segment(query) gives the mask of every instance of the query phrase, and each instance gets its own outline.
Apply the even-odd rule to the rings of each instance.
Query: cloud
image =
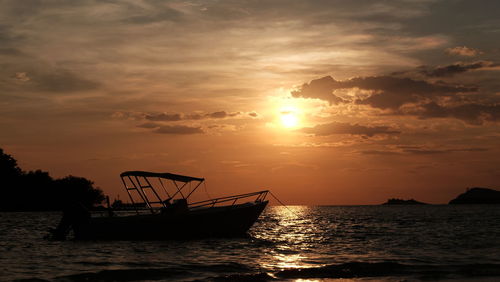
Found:
[[[253,118],[259,117],[257,116],[259,115],[255,112],[251,112],[247,114]]]
[[[27,74],[26,72],[16,72],[14,78],[20,81],[21,81],[25,82],[30,80],[30,79]]]
[[[333,94],[333,90],[337,89],[338,82],[334,80],[331,76],[327,76],[319,79],[313,80],[309,83],[304,83],[299,90],[293,91],[291,93],[292,97],[299,98],[299,97],[308,98],[315,98],[327,101],[331,104],[337,104],[345,102],[343,99]]]
[[[229,117],[234,117],[242,114],[239,112],[233,112],[229,113],[225,111],[219,111],[215,112],[203,114],[196,113],[192,114],[172,113],[148,113],[144,114],[144,118],[151,121],[174,121],[189,120],[212,119],[221,119]]]
[[[137,126],[137,127],[141,128],[145,128],[150,129],[157,128],[161,126],[160,124],[151,122],[147,122],[149,123],[144,123]]]
[[[403,105],[409,103],[413,103],[436,97],[448,96],[452,94],[477,91],[477,87],[467,87],[458,85],[438,84],[431,83],[421,80],[416,80],[408,78],[400,78],[389,76],[374,76],[372,77],[360,77],[351,79],[341,83],[341,88],[351,88],[355,87],[361,89],[374,91],[372,95],[365,99],[356,101],[357,104],[362,104],[369,105],[375,108],[386,109],[397,109]]]
[[[157,114],[145,114],[145,119],[153,121],[178,121],[182,119],[181,115],[177,113],[171,114],[164,113],[161,113]]]
[[[291,92],[292,97],[297,97],[321,99],[332,104],[341,103],[345,104],[366,105],[372,108],[384,110],[384,115],[403,116],[415,116],[422,119],[437,118],[453,118],[472,125],[481,125],[487,122],[500,122],[500,102],[498,94],[498,88],[494,83],[494,72],[499,64],[491,61],[477,61],[475,62],[460,62],[443,66],[432,67],[428,66],[421,66],[409,71],[394,72],[390,75],[383,75],[363,77],[360,76],[344,80],[336,80],[328,76],[304,84],[298,89]],[[474,85],[470,86],[459,84],[457,79],[449,79],[455,75],[481,69],[490,70],[491,73],[479,73],[461,78],[460,81],[474,81],[484,84],[481,89]],[[355,90],[359,93],[364,93],[351,100],[346,100],[333,95],[342,89],[351,92]],[[443,79],[434,82],[435,78],[447,78],[445,83]],[[349,107],[352,111],[356,108]]]
[[[450,117],[465,121],[470,124],[480,125],[487,121],[494,122],[500,121],[500,105],[497,104],[487,105],[475,103],[467,103],[455,106],[443,106],[434,102],[430,102],[419,106],[416,114],[421,118],[443,118]]]
[[[50,94],[66,94],[96,90],[102,87],[101,83],[87,78],[78,72],[75,72],[68,69],[58,67],[54,67],[33,59],[30,64],[19,63],[17,64],[10,62],[4,63],[0,69],[0,90],[8,90],[14,93],[24,93],[28,92]]]
[[[292,92],[292,97],[316,98],[328,101],[346,102],[346,101],[332,94],[334,90],[341,89],[355,88],[372,91],[372,93],[368,98],[355,100],[357,104],[369,105],[375,108],[395,110],[407,103],[415,103],[430,98],[440,96],[448,96],[456,93],[477,91],[477,87],[467,87],[458,85],[436,84],[421,80],[415,80],[410,78],[387,76],[357,77],[342,81],[336,81],[332,77],[328,76],[320,79],[311,81],[311,83],[305,84],[298,90]]]
[[[493,65],[492,62],[482,61],[471,63],[459,63],[446,66],[442,67],[438,67],[431,69],[423,69],[419,72],[428,77],[447,77],[452,76],[456,74],[463,73],[472,70],[484,68]]]
[[[174,9],[170,8],[165,5],[160,5],[150,6],[145,9],[143,4],[131,7],[132,11],[140,11],[134,15],[128,17],[123,20],[126,23],[141,25],[161,22],[166,21],[176,21],[182,19],[182,13]]]
[[[484,53],[476,49],[467,47],[465,46],[456,46],[458,47],[448,48],[445,51],[445,52],[451,55],[463,56],[468,57],[473,57],[481,54]]]
[[[401,153],[393,151],[387,150],[388,151],[382,150],[364,150],[359,152],[362,154],[369,155],[400,155]]]
[[[428,149],[422,148],[404,149],[403,148],[402,153],[418,155],[428,155],[441,154],[457,152],[481,152],[488,151],[488,149],[486,148],[470,147],[472,148],[459,148],[437,149]]]
[[[126,111],[116,111],[111,114],[111,118],[116,119],[135,120],[143,120],[144,118],[144,114],[140,112]]]
[[[164,125],[159,127],[152,132],[163,134],[181,135],[200,134],[204,133],[204,131],[199,127],[193,127],[181,125],[176,125],[172,126],[168,125]]]
[[[40,71],[32,73],[26,72],[24,73],[30,76],[30,80],[32,81],[32,86],[35,90],[58,93],[64,93],[91,90],[97,89],[100,85],[100,83],[81,77],[73,72],[65,69],[57,68],[56,69]]]
[[[317,136],[325,136],[337,134],[343,134],[360,135],[368,137],[372,137],[375,135],[383,134],[387,134],[391,135],[400,134],[400,131],[393,130],[387,126],[372,126],[374,127],[338,122],[334,122],[326,124],[320,124],[313,127],[307,127],[300,129],[300,131],[309,134],[313,134]]]
[[[482,152],[489,151],[489,149],[480,147],[475,147],[453,148],[433,149],[429,148],[414,146],[408,146],[408,148],[403,148],[406,146],[402,146],[397,148],[390,148],[386,150],[366,150],[360,151],[361,154],[370,155],[428,155],[445,154],[457,152]]]
[[[402,152],[404,153],[416,155],[432,155],[439,154],[448,153],[451,151],[445,150],[441,150],[423,149],[404,149]]]
[[[236,116],[240,114],[240,112],[228,113],[224,111],[217,111],[219,112],[215,112],[207,114],[204,116],[211,118],[221,118],[232,117]]]
[[[14,48],[0,48],[0,55],[9,56],[19,56],[24,55],[24,53],[18,49]]]

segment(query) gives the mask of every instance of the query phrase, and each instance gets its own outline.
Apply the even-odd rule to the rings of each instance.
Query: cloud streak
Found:
[[[422,118],[445,118],[449,117],[465,121],[470,124],[481,125],[485,122],[496,122],[500,121],[500,104],[493,104],[489,105],[474,103],[470,103],[454,106],[442,106],[434,102],[432,102],[418,106],[415,114]]]
[[[163,125],[152,131],[155,133],[163,134],[178,135],[182,135],[201,134],[205,132],[200,128],[202,127],[196,127],[181,125]]]
[[[383,150],[365,150],[358,152],[365,155],[381,155],[385,156],[396,155],[434,155],[447,154],[459,152],[485,152],[490,150],[488,148],[476,147],[451,148],[436,149],[415,146],[411,148],[391,148]]]
[[[482,52],[476,49],[467,47],[465,46],[456,46],[458,47],[449,48],[445,50],[448,54],[452,55],[470,57],[474,57],[479,55],[483,53]]]
[[[225,111],[218,111],[210,113],[202,114],[197,114],[199,113],[191,114],[169,113],[152,113],[144,114],[144,118],[151,121],[172,121],[191,120],[214,119],[221,119],[239,116],[243,114],[240,112],[233,112],[229,113]],[[248,116],[253,116],[251,112]]]
[[[338,122],[333,122],[326,124],[320,124],[313,127],[306,127],[299,130],[301,132],[318,136],[328,136],[330,135],[341,134],[360,135],[366,137],[372,137],[376,135],[397,135],[401,133],[400,131],[394,130],[387,126],[366,126],[357,124],[353,124]]]
[[[467,63],[459,63],[446,66],[442,67],[438,67],[431,69],[424,69],[419,72],[428,77],[448,77],[469,71],[474,70],[485,68],[493,65],[492,62],[480,61],[481,62]]]

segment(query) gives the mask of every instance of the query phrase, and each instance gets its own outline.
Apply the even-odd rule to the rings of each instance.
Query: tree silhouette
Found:
[[[25,172],[17,165],[17,161],[10,155],[6,154],[0,147],[0,191],[2,195],[0,198],[0,210],[7,211],[38,211],[61,210],[67,205],[78,202],[90,209],[95,205],[102,203],[105,197],[101,189],[95,187],[93,182],[83,177],[69,176],[59,179],[53,179],[48,172],[40,170]]]
[[[5,153],[4,153],[3,149],[0,148],[0,176],[8,178],[14,178],[18,177],[22,174],[22,170],[18,167],[17,162],[12,156]]]
[[[105,197],[102,190],[93,187],[93,182],[85,178],[72,176],[70,176],[55,180],[56,189],[63,198],[64,203],[70,204],[76,202],[82,203],[85,207],[90,208],[96,203],[100,203],[104,201]]]

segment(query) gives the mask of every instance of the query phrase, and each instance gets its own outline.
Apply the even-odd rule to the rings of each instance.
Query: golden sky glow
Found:
[[[47,170],[56,178],[70,174],[90,178],[112,197],[124,194],[118,175],[125,170],[163,171],[205,177],[212,196],[252,191],[268,187],[290,204],[367,204],[380,203],[391,197],[412,198],[431,203],[445,203],[469,186],[500,187],[499,122],[500,118],[499,43],[498,2],[482,5],[469,1],[302,1],[142,1],[74,1],[70,4],[47,1],[5,1],[0,4],[0,144],[5,151],[15,157],[23,168]]]

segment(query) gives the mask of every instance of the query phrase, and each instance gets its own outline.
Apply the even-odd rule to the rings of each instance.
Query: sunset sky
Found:
[[[129,169],[168,172],[206,178],[209,195],[218,196],[269,189],[287,204],[379,204],[393,197],[418,200],[431,203],[446,203],[472,185],[500,189],[500,1],[444,1],[422,0],[388,1],[137,1],[27,1],[0,1],[0,147],[16,158],[23,170],[42,169],[57,177],[73,175],[89,178],[113,198],[126,196],[118,174]]]

